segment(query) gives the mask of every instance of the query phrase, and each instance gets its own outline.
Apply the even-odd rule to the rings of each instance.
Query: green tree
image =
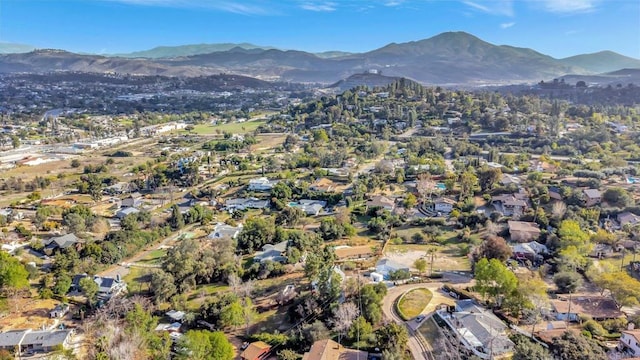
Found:
[[[478,181],[482,191],[485,192],[493,188],[493,186],[501,180],[502,176],[502,172],[500,168],[494,168],[486,166],[479,169],[478,174]]]
[[[420,273],[420,274],[424,274],[424,271],[425,273],[427,267],[427,263],[426,259],[422,258],[420,258],[416,260],[415,259],[414,266]]]
[[[156,269],[151,275],[150,286],[154,296],[154,300],[156,304],[160,304],[168,300],[177,293],[177,289],[173,275],[160,269]]]
[[[184,227],[185,223],[183,215],[180,211],[179,207],[175,204],[171,206],[171,216],[169,219],[169,223],[172,228],[176,230],[181,229]]]
[[[410,193],[406,196],[406,197],[403,204],[405,208],[410,209],[416,206],[417,202],[417,200],[416,196]]]
[[[478,185],[478,179],[476,175],[471,171],[465,171],[460,175],[459,182],[461,189],[461,196],[462,198],[473,195],[475,187]]]
[[[351,326],[348,333],[349,338],[354,342],[358,341],[368,343],[373,337],[373,326],[362,316],[358,316],[355,320]]]
[[[582,276],[578,273],[574,271],[564,271],[556,274],[553,279],[560,292],[565,293],[575,293],[578,288],[582,285]]]
[[[242,230],[237,239],[238,247],[239,251],[250,253],[266,244],[271,243],[275,236],[275,228],[272,218],[267,219],[256,217],[252,217],[247,220]]]
[[[557,359],[568,359],[595,360],[606,359],[606,355],[602,348],[596,343],[586,338],[580,334],[575,334],[567,330],[562,336],[553,339],[551,347],[553,353]]]
[[[92,307],[96,301],[99,288],[97,283],[93,279],[93,278],[89,276],[81,279],[79,283],[81,289],[85,295],[87,299],[89,306]]]
[[[547,360],[551,359],[550,353],[543,347],[539,344],[522,335],[515,335],[512,339],[515,345],[512,360]]]
[[[321,143],[325,143],[329,141],[329,138],[325,130],[323,129],[318,129],[320,130],[315,130],[313,133],[313,138],[315,142]]]
[[[15,135],[11,135],[11,139],[12,147],[15,149],[19,148],[21,144],[20,138],[19,137]]]
[[[285,201],[291,199],[292,197],[292,191],[290,187],[284,182],[280,181],[273,187],[271,193],[271,197],[276,198],[276,199]]]
[[[500,306],[505,297],[512,295],[518,287],[518,281],[514,273],[507,268],[502,262],[497,259],[488,260],[484,258],[476,263],[475,268],[476,289],[484,296],[489,295],[494,297],[495,304]]]
[[[232,360],[234,357],[233,345],[228,340],[223,332],[219,331],[214,332],[198,330],[190,330],[179,340],[180,346],[178,346],[179,352],[177,358],[183,360]]]
[[[244,310],[240,300],[236,298],[236,299],[222,309],[220,316],[221,321],[223,326],[237,328],[237,326],[243,325],[245,323],[244,314]]]
[[[409,336],[406,327],[397,323],[391,322],[379,328],[376,332],[377,346],[382,349],[391,350],[396,353],[404,354],[406,350],[409,338]]]
[[[14,257],[3,251],[0,251],[0,288],[4,291],[13,291],[23,289],[29,286],[28,278],[29,274],[24,265],[21,263]]]
[[[610,206],[614,207],[625,208],[633,205],[634,202],[633,199],[625,189],[618,187],[611,187],[606,190],[602,195],[602,199]]]
[[[70,288],[72,283],[72,280],[68,275],[64,274],[60,274],[57,279],[54,287],[53,288],[53,292],[58,295],[62,296],[66,295]]]

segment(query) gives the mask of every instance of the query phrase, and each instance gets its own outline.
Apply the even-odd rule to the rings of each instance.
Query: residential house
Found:
[[[512,184],[516,185],[520,185],[521,179],[516,176],[508,174],[503,174],[501,179],[500,182],[502,185],[507,186]]]
[[[266,343],[261,341],[256,341],[258,342],[253,342],[249,344],[247,348],[243,350],[239,357],[243,360],[256,360],[263,359],[269,353],[271,349],[270,345]]]
[[[259,178],[250,180],[249,183],[248,190],[251,191],[268,192],[272,190],[272,189],[278,181],[274,181],[270,180],[265,177],[261,177]]]
[[[186,314],[186,313],[182,311],[172,310],[171,310],[164,314],[166,315],[166,316],[175,322],[182,322]]]
[[[475,355],[482,359],[492,359],[508,357],[513,352],[514,344],[509,338],[507,332],[508,326],[504,323],[490,311],[477,304],[472,300],[462,300],[456,302],[455,311],[445,310],[438,310],[437,313],[443,319],[447,325],[456,335],[459,341],[470,351]]]
[[[134,214],[136,214],[140,212],[141,211],[134,207],[125,207],[127,208],[123,208],[117,212],[116,213],[116,217],[120,219],[120,220],[124,219],[127,215]]]
[[[142,205],[142,200],[143,200],[140,193],[135,192],[124,198],[121,203],[121,207],[124,208],[128,208],[130,207],[137,208]]]
[[[55,252],[60,250],[64,250],[70,247],[74,247],[78,250],[81,243],[80,239],[75,235],[75,234],[72,233],[61,236],[49,238],[45,243],[44,252],[49,255]]]
[[[289,203],[289,206],[299,208],[304,211],[306,215],[315,216],[319,215],[322,210],[327,206],[327,202],[318,200],[308,200],[300,200],[296,202]]]
[[[491,201],[494,206],[498,212],[502,213],[502,215],[507,216],[519,217],[523,215],[525,211],[529,208],[528,203],[528,195],[523,192],[520,192],[512,194],[506,194],[494,196]]]
[[[512,246],[513,253],[513,257],[518,260],[528,260],[534,262],[541,259],[544,255],[549,254],[548,248],[543,244],[539,243],[535,241],[529,242],[516,244]]]
[[[174,322],[172,323],[160,323],[156,326],[155,331],[165,331],[170,333],[179,333],[183,325],[179,322]]]
[[[634,356],[640,356],[640,329],[635,329],[631,328],[631,329],[621,331],[621,336],[619,340],[618,348]]]
[[[536,223],[530,222],[516,221],[510,220],[512,221],[508,221],[508,226],[511,240],[515,242],[521,242],[519,243],[529,242],[537,239],[540,235],[541,231]]]
[[[368,353],[364,351],[345,348],[341,345],[334,341],[329,339],[315,341],[309,352],[304,353],[302,360],[364,360],[368,359]]]
[[[448,198],[444,197],[440,197],[440,198],[435,199],[433,203],[434,209],[435,212],[443,214],[450,214],[454,207],[456,203],[455,200]]]
[[[69,312],[70,308],[69,304],[58,304],[54,309],[50,311],[50,318],[61,318],[63,317]]]
[[[225,208],[229,211],[241,210],[240,211],[247,209],[264,209],[269,207],[269,200],[261,200],[256,198],[250,197],[252,198],[242,198],[228,199],[225,203]]]
[[[218,222],[215,226],[213,230],[208,236],[209,239],[230,238],[235,239],[239,235],[243,228],[242,224],[236,226],[232,226],[224,223]]]
[[[14,330],[0,333],[0,349],[12,351],[16,350],[20,354],[27,352],[50,352],[55,350],[59,347],[68,348],[71,338],[73,334],[73,330],[46,330],[42,331],[22,330]]]
[[[367,209],[377,208],[381,208],[389,211],[393,211],[395,207],[395,202],[394,200],[384,196],[375,196],[368,200],[367,199],[366,205]]]
[[[100,298],[107,299],[120,293],[126,289],[126,283],[120,279],[119,275],[115,278],[107,277],[94,276],[93,278],[94,282],[98,285],[98,297]]]
[[[591,207],[596,205],[600,203],[602,199],[602,197],[601,192],[597,189],[584,189],[583,192],[585,196],[585,206],[587,207]]]
[[[76,274],[72,279],[72,280],[69,292],[76,292],[81,291],[80,282],[80,280],[88,276],[87,274]]]
[[[603,296],[573,296],[570,302],[567,298],[560,298],[551,300],[552,313],[556,320],[569,321],[578,322],[581,314],[587,316],[599,321],[618,318],[624,315],[619,309],[615,301],[611,298]]]
[[[630,225],[628,226],[634,226],[640,223],[640,216],[636,215],[633,213],[627,211],[617,215],[617,220],[621,228],[628,224]]]
[[[269,261],[279,262],[283,263],[287,261],[287,257],[283,255],[287,252],[288,241],[284,241],[277,244],[266,244],[262,247],[262,251],[256,252],[254,257],[254,261],[260,262]]]
[[[550,199],[561,201],[563,200],[563,197],[559,188],[554,186],[550,186],[549,188],[548,186],[548,194]]]
[[[323,177],[323,178],[318,179],[313,183],[309,186],[309,190],[313,191],[322,192],[329,192],[334,190],[336,186],[336,185],[332,180]]]
[[[398,271],[403,270],[409,271],[409,267],[399,263],[387,258],[384,258],[379,260],[376,264],[375,268],[377,273],[382,274],[385,279],[389,279],[390,274]]]

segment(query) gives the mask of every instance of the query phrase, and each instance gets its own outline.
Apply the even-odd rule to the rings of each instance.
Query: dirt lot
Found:
[[[31,298],[32,299],[18,299],[20,305],[16,308],[15,301],[9,300],[10,314],[0,319],[0,331],[4,331],[16,329],[24,329],[28,328],[35,329],[40,328],[44,326],[48,327],[54,324],[54,320],[49,317],[49,312],[60,302],[56,300],[50,299],[43,300]]]
[[[385,256],[391,260],[409,267],[413,270],[417,271],[413,265],[416,260],[424,257],[428,262],[430,267],[431,256],[426,253],[428,246],[424,245],[390,245],[385,252]],[[452,252],[450,248],[446,247],[442,247],[434,256],[433,271],[449,271],[453,270],[460,271],[469,271],[469,263],[468,259]]]

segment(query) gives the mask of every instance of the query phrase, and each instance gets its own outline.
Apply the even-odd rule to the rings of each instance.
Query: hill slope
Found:
[[[216,52],[221,52],[228,51],[235,48],[250,49],[260,49],[264,50],[268,49],[272,49],[272,47],[255,45],[248,43],[217,43],[215,44],[197,44],[177,46],[160,46],[147,50],[140,51],[122,54],[117,54],[113,56],[132,58],[147,58],[151,59],[172,58],[181,57],[204,54]]]
[[[624,56],[620,54],[610,51],[603,51],[595,53],[578,55],[559,60],[564,64],[570,66],[579,67],[595,73],[605,73],[627,68],[640,68],[640,60]]]

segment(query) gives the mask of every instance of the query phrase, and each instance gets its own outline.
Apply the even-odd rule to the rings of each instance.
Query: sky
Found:
[[[0,42],[24,43],[41,48],[55,48],[78,52],[110,54],[142,50],[161,45],[180,45],[201,43],[248,42],[259,45],[315,52],[333,50],[360,52],[372,50],[393,42],[398,43],[425,39],[447,31],[465,31],[493,44],[526,47],[557,58],[605,50],[609,50],[640,59],[640,0],[337,0],[327,1],[305,0],[0,0]]]

